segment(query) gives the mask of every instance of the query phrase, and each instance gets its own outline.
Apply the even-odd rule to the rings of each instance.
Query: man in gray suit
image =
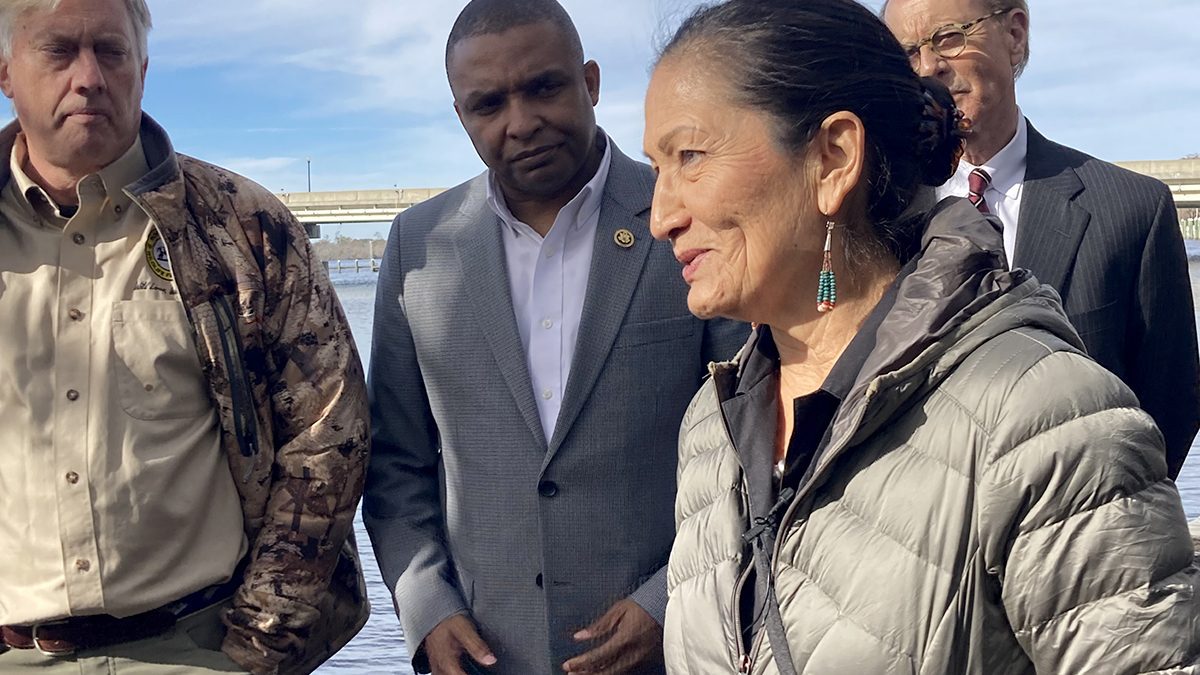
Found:
[[[939,196],[967,196],[980,210],[996,215],[1004,225],[1005,249],[1012,266],[1025,268],[1060,292],[1066,312],[1090,354],[1099,363],[1121,378],[1136,394],[1143,409],[1153,417],[1164,435],[1169,476],[1177,477],[1200,424],[1200,364],[1187,259],[1172,197],[1166,185],[1045,139],[1022,115],[1016,99],[1016,81],[1029,59],[1029,13],[1026,0],[888,0],[882,16],[907,52],[919,75],[936,77],[948,86],[972,127],[957,174],[939,190]]]
[[[703,379],[708,361],[733,356],[747,334],[744,325],[696,320],[686,309],[687,289],[669,244],[651,240],[647,222],[655,179],[649,168],[624,156],[596,125],[593,108],[599,97],[599,67],[584,59],[578,35],[566,12],[554,0],[474,0],[462,11],[447,43],[447,68],[457,114],[489,171],[396,218],[380,275],[370,375],[374,447],[363,514],[418,671],[531,674],[559,672],[620,673],[661,671],[661,627],[666,601],[665,565],[672,544],[677,432],[684,409]]]

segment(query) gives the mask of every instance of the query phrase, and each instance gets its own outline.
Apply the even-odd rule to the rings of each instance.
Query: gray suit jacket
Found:
[[[1054,287],[1062,296],[1064,308],[1090,354],[1099,363],[1122,379],[1135,392],[1143,409],[1153,417],[1164,435],[1170,477],[1177,476],[1200,425],[1200,363],[1188,265],[1175,206],[1168,188],[1159,181],[1120,168],[1046,139],[1030,125],[1027,158],[1014,265],[1031,270],[1039,280]]]
[[[605,191],[576,352],[553,438],[544,438],[511,302],[499,220],[486,204],[486,173],[404,213],[394,222],[380,275],[369,376],[374,442],[363,511],[384,579],[391,590],[407,641],[414,654],[431,629],[448,616],[469,611],[500,662],[490,673],[561,673],[561,662],[588,649],[570,638],[622,598],[631,597],[661,622],[666,604],[665,565],[672,545],[677,437],[683,411],[706,375],[708,362],[733,356],[748,333],[746,326],[722,321],[701,322],[686,310],[686,286],[669,244],[652,240],[647,223],[654,182],[652,171],[614,149]],[[613,243],[616,231],[632,230],[637,242],[628,250]]]

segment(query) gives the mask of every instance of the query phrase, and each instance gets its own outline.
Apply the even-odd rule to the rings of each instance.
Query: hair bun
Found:
[[[918,136],[918,151],[921,163],[921,182],[926,185],[936,186],[942,184],[954,174],[963,152],[963,143],[966,133],[966,124],[949,91],[940,81],[931,77],[921,77],[920,81],[922,90],[923,108]]]

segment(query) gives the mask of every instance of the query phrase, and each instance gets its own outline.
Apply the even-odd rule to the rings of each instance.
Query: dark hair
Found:
[[[768,114],[777,124],[779,144],[788,152],[802,152],[824,120],[839,110],[857,114],[864,125],[868,150],[865,177],[868,184],[867,212],[879,241],[901,261],[912,255],[919,234],[912,225],[896,222],[916,198],[920,185],[940,185],[954,173],[962,141],[958,114],[949,91],[934,79],[917,77],[895,37],[875,15],[853,0],[732,0],[698,10],[685,21],[663,50],[660,59],[684,51],[706,58],[717,58],[739,103]]]
[[[502,33],[510,29],[543,22],[550,22],[562,31],[573,50],[577,51],[579,59],[583,60],[583,48],[577,29],[565,9],[555,0],[471,0],[460,13],[451,30],[447,43],[445,56],[447,72],[454,47],[461,41],[475,36]]]

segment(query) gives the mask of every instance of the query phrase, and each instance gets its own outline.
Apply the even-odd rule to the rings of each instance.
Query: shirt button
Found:
[[[558,493],[559,489],[556,483],[552,481],[541,481],[538,486],[538,491],[541,496],[547,498],[554,498]]]
[[[78,309],[71,309],[68,314],[70,318],[75,321],[80,321],[83,317],[83,313]]]
[[[78,571],[82,572],[86,572],[90,570],[90,562],[86,559],[77,559],[75,562],[75,567]]]
[[[116,205],[114,208],[115,213],[120,214],[122,213],[123,209],[124,208],[120,205]]]
[[[69,471],[71,472],[66,473],[65,478],[68,483],[73,485],[78,483],[79,479],[79,475],[73,471]]]
[[[67,391],[66,398],[71,401],[75,401],[79,399],[80,395],[78,391],[72,389]]]
[[[545,329],[551,329],[555,323],[550,319],[544,319],[541,326]]]
[[[549,389],[545,389],[542,393],[542,397],[546,400],[551,400],[553,397],[553,391]]]
[[[82,245],[87,241],[84,235],[80,233],[77,233],[72,236],[72,241],[77,245]]]
[[[548,248],[545,253],[545,257],[549,259],[550,258],[554,257],[554,256],[556,252],[553,248]]]

